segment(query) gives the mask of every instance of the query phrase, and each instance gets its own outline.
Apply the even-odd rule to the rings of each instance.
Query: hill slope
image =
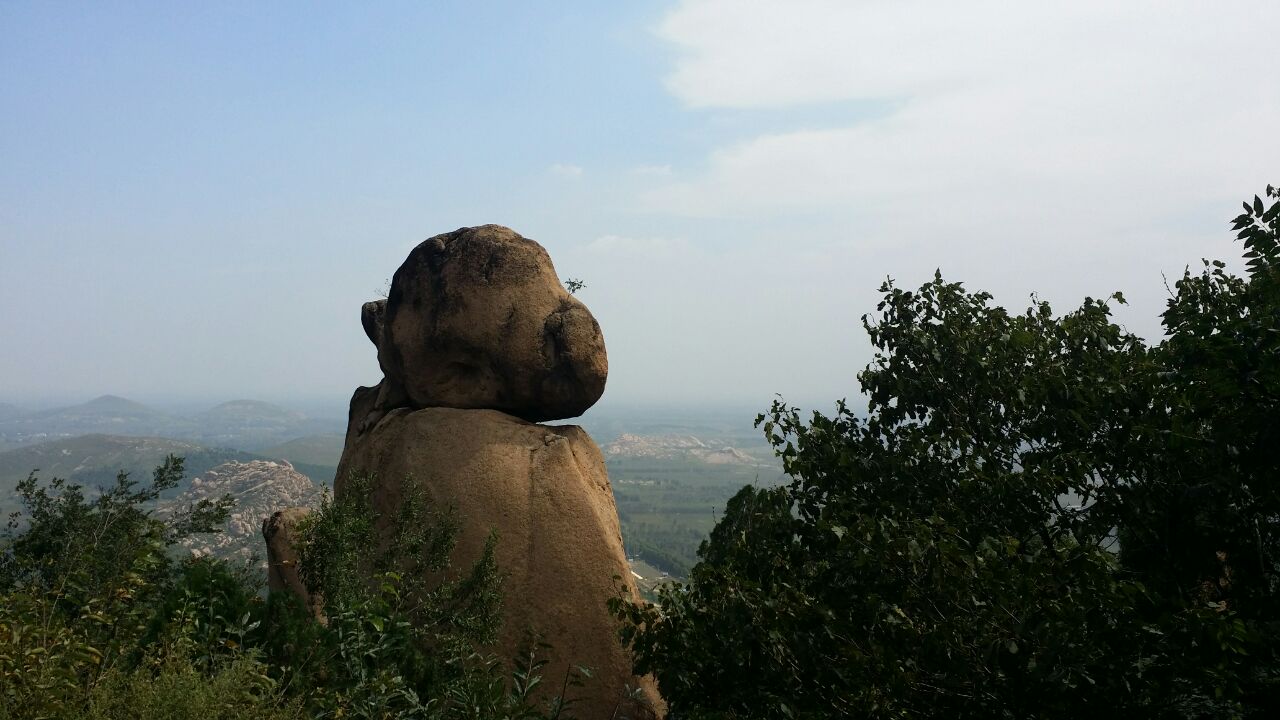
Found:
[[[169,454],[184,456],[187,478],[194,477],[218,465],[232,460],[247,461],[259,459],[252,454],[227,448],[208,448],[194,442],[152,437],[127,437],[97,434],[54,440],[0,452],[0,510],[5,514],[15,509],[14,491],[16,484],[34,470],[43,481],[58,477],[74,481],[90,489],[112,483],[120,470],[128,471],[133,478],[145,481],[150,478],[151,472]]]
[[[195,478],[224,463],[273,460],[290,462],[291,470],[304,475],[319,486],[332,486],[337,460],[333,456],[332,437],[301,438],[298,444],[287,443],[273,450],[255,453],[224,447],[210,447],[193,441],[168,438],[119,436],[102,434],[91,434],[69,438],[62,438],[0,451],[0,518],[17,508],[14,487],[34,470],[38,470],[37,476],[46,481],[58,477],[73,481],[91,490],[113,483],[118,472],[124,470],[137,480],[148,481],[155,467],[169,454],[185,457],[186,478]],[[169,494],[185,491],[188,486],[184,484]],[[298,452],[276,452],[291,446]],[[342,449],[339,438],[338,454]]]
[[[192,417],[193,430],[186,436],[209,445],[236,447],[253,451],[322,430],[330,430],[329,424],[311,419],[304,414],[264,402],[251,400],[236,400],[219,405]]]

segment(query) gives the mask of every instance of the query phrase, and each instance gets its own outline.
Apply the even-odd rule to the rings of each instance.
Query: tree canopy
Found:
[[[778,488],[744,487],[702,548],[688,583],[664,589],[656,606],[615,601],[640,671],[654,672],[674,717],[1078,717],[1083,715],[1155,717],[1275,717],[1280,711],[1280,280],[1280,192],[1270,186],[1233,221],[1248,267],[1242,278],[1216,260],[1177,281],[1163,317],[1164,339],[1152,346],[1113,322],[1111,308],[1125,299],[1118,293],[1057,316],[1043,300],[1016,314],[940,274],[913,292],[886,281],[876,314],[862,319],[876,353],[858,377],[868,405],[864,415],[840,401],[834,414],[803,414],[780,400],[756,421],[784,463],[790,482]]]

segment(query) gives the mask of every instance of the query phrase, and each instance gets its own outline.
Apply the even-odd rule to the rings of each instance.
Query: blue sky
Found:
[[[812,0],[625,3],[6,3],[0,6],[0,368],[0,400],[33,404],[115,393],[147,400],[216,401],[238,397],[341,402],[356,384],[377,382],[376,360],[358,325],[358,311],[417,242],[439,232],[486,222],[504,223],[548,246],[560,274],[587,280],[582,296],[604,326],[612,365],[607,402],[697,402],[763,407],[775,392],[812,405],[856,394],[854,375],[870,356],[857,319],[874,308],[876,285],[889,274],[908,285],[922,283],[936,267],[1017,307],[1036,291],[1065,310],[1084,296],[1123,290],[1132,302],[1120,319],[1153,338],[1166,275],[1199,258],[1235,255],[1225,223],[1241,199],[1280,179],[1280,85],[1274,78],[1277,6],[1253,3],[1137,2],[952,3]]]

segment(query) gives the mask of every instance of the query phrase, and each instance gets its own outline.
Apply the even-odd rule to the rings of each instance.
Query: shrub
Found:
[[[541,683],[539,654],[526,655],[509,674],[498,660],[477,650],[492,638],[500,618],[500,582],[491,539],[481,559],[458,578],[449,575],[457,523],[449,512],[430,510],[418,492],[406,484],[403,507],[382,534],[368,496],[369,480],[354,479],[352,493],[342,500],[327,499],[302,531],[307,583],[325,598],[326,623],[319,623],[290,595],[259,596],[260,580],[217,558],[171,558],[171,546],[188,533],[219,531],[231,506],[230,499],[201,502],[163,520],[152,515],[153,500],[182,480],[182,459],[169,457],[144,489],[121,473],[115,484],[90,500],[82,487],[56,479],[44,485],[33,474],[18,487],[27,514],[12,519],[0,551],[0,719],[35,718],[330,717],[475,719],[567,717],[561,696],[539,705],[532,692]]]
[[[141,660],[148,628],[167,594],[189,566],[172,562],[166,549],[188,534],[209,530],[224,523],[231,504],[228,498],[191,505],[166,522],[155,517],[149,507],[162,492],[176,486],[182,476],[182,459],[170,456],[157,468],[149,485],[141,486],[125,473],[90,501],[82,487],[57,479],[43,485],[33,473],[16,488],[26,514],[15,513],[6,529],[0,560],[0,694],[11,717],[47,717],[79,709],[104,676],[117,671],[129,673]]]
[[[68,717],[100,720],[239,720],[250,717],[266,720],[300,720],[306,717],[296,701],[283,701],[276,682],[268,675],[266,665],[250,655],[241,655],[202,670],[181,658],[164,659],[157,667],[141,666],[128,673],[113,669],[94,686],[82,711],[71,713]]]

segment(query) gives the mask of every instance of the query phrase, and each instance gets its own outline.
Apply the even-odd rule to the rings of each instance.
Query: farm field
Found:
[[[684,577],[697,559],[697,550],[723,512],[726,502],[745,485],[774,485],[781,481],[781,471],[775,463],[745,464],[713,464],[694,458],[615,457],[606,459],[617,505],[624,540],[629,556],[638,557],[675,576]]]

